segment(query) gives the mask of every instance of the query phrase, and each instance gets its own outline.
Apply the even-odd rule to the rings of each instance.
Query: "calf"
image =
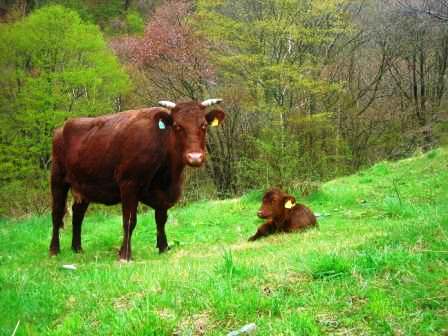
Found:
[[[259,227],[257,231],[253,236],[249,238],[249,241],[254,241],[262,237],[278,232],[285,232],[300,231],[317,225],[316,217],[310,209],[304,205],[295,203],[295,198],[276,188],[273,188],[266,192],[263,198],[261,207],[257,214],[261,218],[267,219],[267,222]]]
[[[131,257],[131,237],[137,221],[137,208],[139,201],[155,209],[155,217],[157,228],[157,246],[160,252],[166,251],[168,247],[165,229],[168,209],[172,207],[180,197],[182,185],[182,174],[185,166],[198,167],[204,164],[205,158],[205,139],[208,126],[218,126],[226,116],[222,110],[207,111],[207,107],[220,102],[220,99],[209,99],[202,102],[175,103],[167,101],[158,102],[166,108],[157,107],[134,110],[93,118],[77,118],[68,121],[54,133],[52,153],[51,183],[53,232],[49,250],[51,256],[60,252],[59,230],[63,225],[67,194],[70,189],[75,199],[73,207],[73,224],[72,249],[76,252],[81,251],[81,226],[86,211],[90,203],[99,203],[109,205],[122,203],[123,240],[119,255],[119,259],[128,261]]]

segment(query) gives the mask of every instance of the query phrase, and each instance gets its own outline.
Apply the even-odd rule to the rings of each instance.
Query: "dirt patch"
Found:
[[[178,327],[173,334],[173,336],[191,335],[196,336],[200,336],[204,335],[208,330],[212,328],[212,322],[208,312],[203,312],[201,313],[192,315],[184,319],[180,322]]]

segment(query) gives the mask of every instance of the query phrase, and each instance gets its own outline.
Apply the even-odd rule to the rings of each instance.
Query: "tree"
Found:
[[[336,115],[339,133],[345,140],[349,148],[351,165],[356,171],[360,167],[385,158],[394,159],[412,154],[418,148],[429,149],[442,139],[440,130],[442,124],[443,112],[446,108],[446,72],[448,61],[447,27],[445,23],[423,11],[423,5],[433,5],[442,3],[430,1],[371,0],[352,4],[350,8],[350,16],[355,28],[343,51],[338,58],[333,72],[344,88],[339,95],[340,112]]]
[[[403,139],[403,145],[412,149],[418,146],[427,149],[433,147],[436,140],[433,134],[433,127],[438,122],[440,111],[446,107],[446,76],[448,64],[448,30],[445,23],[423,13],[423,8],[443,8],[443,3],[430,1],[416,2],[408,1],[405,7],[401,1],[392,1],[379,7],[376,14],[381,20],[375,20],[375,39],[383,51],[383,56],[386,61],[384,69],[386,70],[382,87],[383,92],[388,98],[389,103],[395,102],[394,112],[392,117],[401,124],[400,133],[406,135]],[[420,8],[422,12],[409,8]],[[417,5],[418,7],[407,7]]]
[[[395,4],[406,10],[415,14],[423,15],[427,15],[436,19],[446,22],[448,21],[448,0],[394,0]]]
[[[50,146],[53,129],[66,119],[75,116],[91,116],[111,112],[118,109],[117,98],[129,88],[129,81],[113,54],[109,51],[98,28],[94,25],[83,23],[77,14],[60,6],[53,6],[40,9],[16,24],[0,26],[0,66],[1,72],[0,85],[3,89],[0,93],[0,133],[1,139],[0,160],[7,163],[1,166],[0,177],[1,184],[16,180],[37,180],[46,174],[50,161]]]
[[[335,108],[334,97],[341,86],[326,75],[337,52],[336,42],[347,33],[349,26],[345,19],[344,8],[344,1],[327,1],[323,2],[298,0],[286,1],[282,0],[258,1],[252,0],[236,1],[232,0],[218,1],[198,1],[195,19],[196,27],[214,44],[213,61],[216,65],[218,82],[245,88],[253,99],[247,100],[256,106],[246,106],[242,108],[251,111],[251,132],[255,138],[246,135],[246,141],[253,140],[251,153],[242,159],[248,164],[244,170],[254,177],[254,181],[281,184],[306,176],[321,177],[327,167],[326,158],[331,156],[334,163],[336,147],[321,143],[331,141],[334,129],[317,122],[325,128],[325,132],[315,129],[316,133],[307,132],[303,127],[308,127],[308,121],[327,119],[326,123],[332,123],[331,118]],[[299,175],[299,167],[306,162],[310,170]],[[267,171],[266,178],[260,179],[263,174],[262,170]],[[221,143],[227,142],[222,138]]]
[[[137,89],[139,94],[146,102],[154,103],[161,98],[167,98],[174,100],[181,98],[202,99],[209,82],[213,81],[214,72],[208,60],[206,41],[197,34],[189,23],[189,17],[191,13],[191,2],[183,0],[171,0],[156,8],[154,15],[146,27],[144,37],[131,37],[119,38],[112,42],[112,46],[120,56],[134,66],[134,74],[142,84]]]

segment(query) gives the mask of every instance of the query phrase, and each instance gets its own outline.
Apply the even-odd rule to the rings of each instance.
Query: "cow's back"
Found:
[[[293,209],[290,220],[291,229],[296,230],[300,230],[308,228],[306,227],[311,227],[316,225],[317,223],[316,217],[313,213],[309,208],[302,204],[297,204]]]
[[[118,202],[118,188],[117,181],[121,175],[130,172],[133,178],[140,178],[144,180],[145,176],[138,175],[157,169],[156,163],[162,161],[160,148],[166,140],[154,126],[154,115],[160,108],[127,111],[95,118],[79,118],[68,120],[61,129],[56,130],[53,142],[53,152],[65,170],[65,178],[73,190],[82,195],[87,199],[108,204]]]
[[[64,154],[66,167],[71,179],[75,177],[84,180],[96,180],[99,178],[111,178],[113,175],[114,163],[117,163],[122,149],[119,147],[112,148],[115,139],[120,136],[118,129],[113,126],[118,125],[123,118],[117,116],[116,118],[110,117],[86,118],[81,118],[69,120],[64,124],[63,131]],[[127,123],[125,118],[122,122],[123,126]]]

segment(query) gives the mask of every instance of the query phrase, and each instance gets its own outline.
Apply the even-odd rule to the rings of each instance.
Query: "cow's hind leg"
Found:
[[[167,220],[167,210],[165,209],[156,209],[155,212],[155,216],[157,227],[157,243],[156,247],[159,249],[159,253],[162,253],[169,249],[167,241],[167,239],[165,231],[165,224]]]
[[[53,228],[52,237],[49,250],[50,255],[57,255],[60,251],[59,230],[63,225],[63,216],[64,218],[68,189],[69,191],[69,186],[60,176],[56,176],[52,174],[51,181],[52,203],[52,220]]]
[[[75,202],[72,207],[73,216],[72,221],[72,227],[73,231],[72,238],[72,250],[77,253],[82,252],[81,241],[81,232],[82,222],[87,209],[90,203],[83,201],[79,202]]]

